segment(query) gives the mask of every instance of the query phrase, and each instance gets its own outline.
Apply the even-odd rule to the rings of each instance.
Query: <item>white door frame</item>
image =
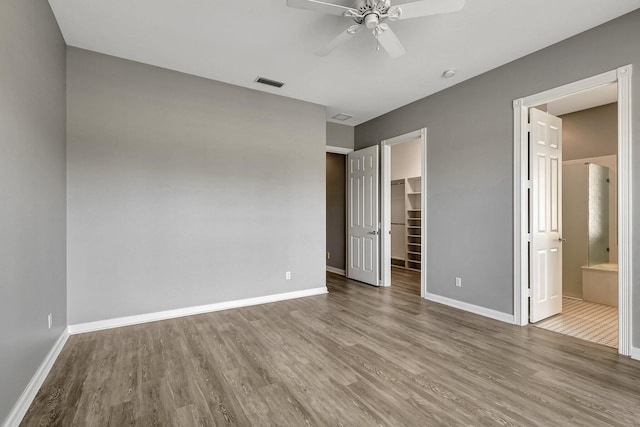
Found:
[[[580,92],[616,82],[618,86],[618,204],[619,267],[618,276],[619,298],[618,308],[619,326],[619,354],[631,355],[632,347],[632,259],[632,152],[632,126],[631,85],[632,65],[627,65],[611,71],[513,101],[514,117],[514,280],[514,307],[515,323],[523,326],[528,324],[528,301],[529,265],[528,244],[529,239],[528,228],[528,108],[547,103]]]
[[[391,286],[391,192],[390,188],[391,172],[391,146],[419,139],[421,140],[421,225],[421,297],[425,298],[427,294],[427,276],[426,272],[427,256],[427,127],[386,140],[381,141],[381,221],[381,264],[382,269],[381,276],[381,286]]]
[[[331,146],[327,145],[326,148],[326,152],[329,153],[346,155],[354,151],[354,149],[352,148],[347,148],[335,146]]]

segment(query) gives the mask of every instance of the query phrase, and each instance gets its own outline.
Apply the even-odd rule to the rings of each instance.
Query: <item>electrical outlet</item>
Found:
[[[456,287],[462,287],[462,279],[460,277],[456,277],[455,282]]]
[[[49,313],[47,317],[48,321],[48,328],[51,329],[52,327],[52,321],[53,321],[52,317],[52,313]]]
[[[286,272],[285,274],[285,278],[286,280],[290,280],[291,278],[291,272]]]
[[[327,252],[327,259],[330,259],[330,252]]]

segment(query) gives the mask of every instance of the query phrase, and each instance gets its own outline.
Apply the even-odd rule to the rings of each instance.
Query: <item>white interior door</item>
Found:
[[[347,198],[348,202],[348,228],[347,249],[348,253],[347,276],[353,279],[378,286],[379,268],[379,224],[378,220],[379,190],[379,155],[378,146],[373,146],[368,148],[352,152],[348,154]]]
[[[531,182],[530,205],[531,260],[530,277],[531,294],[530,305],[530,322],[535,323],[562,311],[562,119],[531,107],[530,112],[530,178]]]

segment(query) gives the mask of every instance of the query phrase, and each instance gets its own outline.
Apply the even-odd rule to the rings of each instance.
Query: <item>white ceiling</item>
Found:
[[[640,0],[469,0],[461,12],[390,23],[408,52],[400,58],[392,59],[383,51],[375,51],[375,39],[367,32],[363,31],[327,57],[318,57],[313,53],[351,24],[349,19],[286,7],[284,0],[49,0],[67,43],[74,46],[254,89],[325,105],[328,117],[344,112],[355,117],[343,123],[356,125],[593,27],[640,7]],[[286,82],[280,90],[253,82],[258,75]],[[442,71],[451,68],[458,70],[458,75],[450,79],[441,78]],[[332,0],[346,5],[349,0]]]
[[[547,104],[547,111],[551,114],[558,116],[571,113],[612,103],[617,101],[617,83],[607,85],[577,93],[568,97],[562,98]]]

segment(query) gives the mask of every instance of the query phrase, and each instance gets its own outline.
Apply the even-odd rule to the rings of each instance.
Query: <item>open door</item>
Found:
[[[531,257],[530,280],[531,291],[530,308],[530,322],[535,323],[562,311],[562,144],[562,119],[531,107],[530,112],[530,148],[529,165],[531,185],[530,200],[530,215]]]
[[[347,250],[348,254],[347,269],[347,277],[369,284],[379,286],[379,222],[378,218],[379,192],[379,156],[378,145],[349,153],[347,161],[347,208],[348,212],[347,237]]]

